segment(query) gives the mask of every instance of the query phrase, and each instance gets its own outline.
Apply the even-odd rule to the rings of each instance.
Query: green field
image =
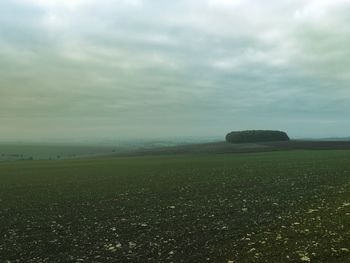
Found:
[[[0,142],[0,161],[28,160],[48,160],[63,159],[86,158],[93,158],[102,155],[110,154],[115,153],[117,148],[119,147],[105,146],[73,145],[65,144],[44,144],[46,143],[39,144],[31,143],[33,144],[10,143],[6,144]],[[120,151],[124,148],[120,147]]]
[[[135,157],[117,157],[108,159],[45,161],[17,161],[0,163],[0,262],[189,262],[267,262],[271,263],[296,262],[320,262],[331,263],[350,262],[350,151],[288,151],[278,152],[241,154],[181,155]]]

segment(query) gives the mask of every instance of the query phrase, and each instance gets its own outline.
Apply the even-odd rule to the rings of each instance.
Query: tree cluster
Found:
[[[231,132],[226,135],[226,141],[230,143],[249,143],[260,142],[281,141],[286,141],[290,140],[286,132],[281,131],[267,130],[248,130],[246,131],[235,131]]]

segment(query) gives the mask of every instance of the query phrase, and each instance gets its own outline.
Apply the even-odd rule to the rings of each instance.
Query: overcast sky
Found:
[[[5,0],[0,3],[0,139],[75,138],[103,139],[110,138],[225,135],[229,130],[256,129],[278,129],[287,131],[292,137],[350,136],[350,0],[268,0],[89,0]]]

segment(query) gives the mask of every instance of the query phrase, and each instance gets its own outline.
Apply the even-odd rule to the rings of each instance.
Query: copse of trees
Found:
[[[230,143],[249,143],[260,142],[281,141],[286,141],[290,140],[286,132],[281,131],[267,130],[247,130],[245,131],[235,131],[231,132],[226,135],[226,141]]]

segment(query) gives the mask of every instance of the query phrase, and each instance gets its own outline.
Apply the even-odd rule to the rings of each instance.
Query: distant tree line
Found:
[[[286,141],[290,140],[286,132],[281,131],[267,130],[247,130],[245,131],[235,131],[231,132],[226,135],[226,141],[230,143],[248,143],[259,142],[280,141]]]

